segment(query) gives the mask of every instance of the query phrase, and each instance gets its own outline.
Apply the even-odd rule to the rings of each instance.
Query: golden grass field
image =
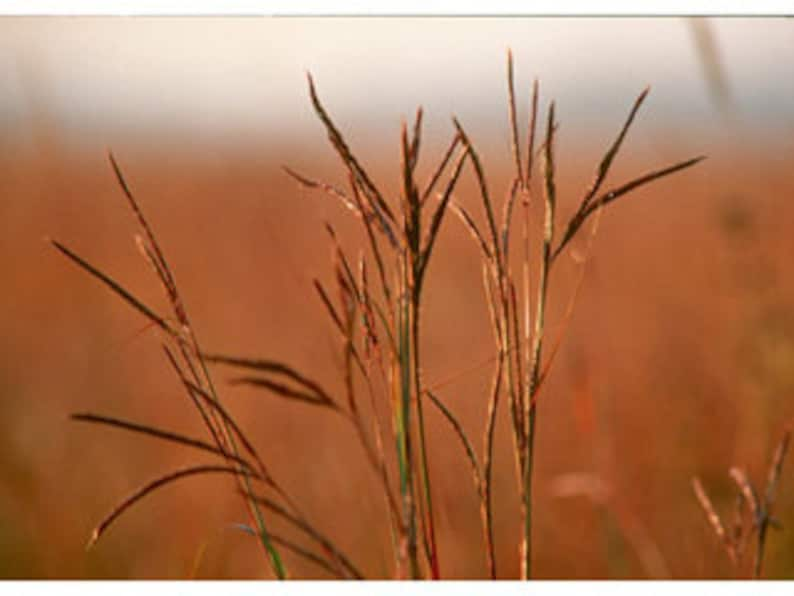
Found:
[[[539,398],[534,574],[540,578],[725,578],[735,574],[690,489],[692,476],[699,475],[717,508],[729,516],[734,505],[729,467],[742,464],[761,485],[776,443],[794,416],[794,265],[792,147],[756,142],[721,143],[680,133],[654,140],[655,151],[631,152],[632,135],[609,180],[619,181],[670,161],[706,152],[708,161],[627,196],[603,215],[575,309],[554,368]],[[160,309],[166,306],[157,282],[135,248],[133,220],[103,152],[79,151],[50,138],[34,149],[4,149],[0,161],[0,427],[0,578],[257,578],[270,576],[259,545],[230,526],[245,519],[245,510],[229,478],[195,478],[153,495],[125,514],[89,552],[84,548],[94,526],[119,499],[146,480],[195,458],[186,449],[68,420],[73,411],[97,411],[199,435],[200,422],[158,348],[158,334],[137,314],[52,249],[47,236],[63,242]],[[212,351],[279,358],[309,372],[333,390],[340,388],[338,339],[310,284],[313,277],[331,280],[331,249],[322,225],[329,220],[352,255],[365,239],[350,217],[321,193],[301,189],[279,169],[284,162],[320,178],[344,185],[320,132],[312,149],[292,145],[219,149],[199,144],[176,153],[142,145],[116,148],[116,156],[165,251],[203,344]],[[226,404],[312,520],[345,549],[369,577],[389,577],[392,571],[386,511],[374,477],[351,430],[328,413],[226,383],[222,369],[215,375]],[[476,247],[458,221],[450,217],[444,224],[424,299],[424,381],[435,388],[479,445],[494,354]],[[477,578],[486,576],[477,500],[461,446],[444,420],[432,409],[427,417],[441,572],[445,578]],[[500,411],[494,476],[496,549],[500,577],[518,576],[518,510],[506,411]],[[794,471],[789,460],[783,470],[775,512],[785,529],[768,537],[765,577],[794,578]],[[578,148],[569,139],[557,153],[560,213],[568,216],[590,179],[606,139]],[[548,333],[555,338],[579,272],[575,258],[565,254],[550,292]],[[396,193],[398,174],[391,144],[365,154],[375,178]],[[509,148],[483,154],[498,201],[510,176]],[[468,171],[455,196],[476,211],[474,179]],[[327,577],[313,565],[285,555],[295,576]],[[596,501],[585,494],[592,489],[610,496]]]

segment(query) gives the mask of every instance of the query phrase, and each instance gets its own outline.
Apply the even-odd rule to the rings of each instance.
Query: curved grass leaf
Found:
[[[181,469],[161,476],[141,487],[113,508],[110,514],[105,517],[95,529],[88,543],[87,548],[91,548],[117,518],[133,505],[145,497],[158,489],[181,479],[192,476],[215,473],[237,475],[241,473],[239,468],[229,466],[201,465]]]
[[[227,452],[207,442],[151,426],[136,423],[111,417],[87,413],[75,413],[70,415],[71,420],[104,425],[150,436],[208,452],[239,464],[243,466],[256,477],[259,477],[251,465],[243,458]]]

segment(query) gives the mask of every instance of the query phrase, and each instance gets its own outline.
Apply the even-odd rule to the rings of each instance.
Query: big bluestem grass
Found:
[[[248,385],[280,398],[304,402],[345,420],[361,444],[366,460],[378,479],[391,536],[395,577],[442,578],[433,485],[433,456],[427,439],[426,408],[436,408],[451,426],[471,467],[474,490],[479,498],[485,562],[491,579],[499,576],[495,551],[493,470],[498,412],[503,403],[508,413],[517,492],[522,503],[519,543],[522,579],[532,577],[533,484],[539,397],[561,342],[562,333],[550,345],[547,335],[547,315],[553,266],[584,227],[591,222],[590,246],[601,209],[640,187],[698,163],[698,157],[644,174],[604,191],[609,171],[649,90],[641,92],[616,138],[608,147],[573,216],[561,226],[557,220],[556,110],[552,101],[539,134],[539,85],[533,84],[524,146],[521,141],[511,53],[507,61],[509,143],[514,169],[505,200],[499,209],[491,192],[483,159],[462,123],[453,117],[450,141],[424,183],[417,173],[423,147],[423,111],[418,109],[411,125],[403,123],[398,141],[400,193],[394,201],[384,193],[351,148],[323,104],[311,75],[307,78],[311,103],[341,164],[347,188],[318,181],[288,166],[283,169],[296,183],[335,198],[361,223],[367,243],[354,258],[344,250],[332,226],[326,225],[333,252],[334,281],[331,288],[314,279],[316,293],[340,339],[342,396],[325,389],[312,375],[278,360],[232,356],[204,351],[198,341],[171,269],[141,208],[112,156],[111,165],[141,231],[137,244],[167,296],[172,312],[167,316],[155,312],[120,283],[59,242],[52,242],[66,257],[103,284],[161,331],[166,357],[203,422],[208,437],[193,438],[142,423],[90,413],[74,414],[76,421],[107,426],[179,444],[212,457],[213,462],[165,473],[125,498],[96,528],[92,544],[134,503],[176,480],[209,473],[233,475],[251,517],[246,530],[258,538],[274,578],[289,577],[281,553],[285,548],[339,578],[363,578],[363,574],[350,557],[302,513],[297,502],[272,475],[246,433],[224,406],[211,373],[213,366],[237,371],[232,383]],[[448,212],[458,218],[478,246],[483,274],[483,283],[494,339],[493,375],[490,391],[483,397],[482,444],[479,457],[473,441],[439,392],[441,385],[430,387],[423,380],[423,291]],[[485,222],[465,208],[455,192],[466,171],[473,174]],[[279,518],[312,544],[308,547],[269,531],[271,518]],[[530,216],[530,206],[542,200],[544,219],[537,225]],[[521,207],[521,237],[513,237],[517,207]],[[539,268],[531,267],[534,244],[539,248]],[[518,242],[522,257],[512,262],[511,247]],[[569,320],[579,285],[562,322]],[[533,196],[539,169],[541,197]],[[378,417],[387,403],[390,421]],[[371,408],[361,408],[361,399],[367,399]]]

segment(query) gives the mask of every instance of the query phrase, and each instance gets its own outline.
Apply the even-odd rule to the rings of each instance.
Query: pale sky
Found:
[[[0,123],[10,137],[23,136],[32,118],[47,117],[74,143],[108,142],[119,135],[144,138],[158,132],[229,141],[276,135],[301,140],[317,133],[306,92],[305,71],[312,70],[324,101],[339,120],[366,124],[369,131],[393,131],[401,116],[410,116],[421,102],[431,125],[446,126],[452,113],[483,128],[494,118],[503,126],[506,47],[514,50],[518,90],[526,94],[533,78],[539,77],[545,97],[555,97],[565,122],[597,134],[612,132],[637,93],[647,85],[653,86],[648,106],[657,125],[721,125],[722,120],[707,82],[690,20],[682,18],[173,18],[28,18],[0,17]],[[734,110],[733,119],[754,130],[790,135],[794,129],[794,79],[791,66],[794,55],[794,19],[724,18],[708,20]]]

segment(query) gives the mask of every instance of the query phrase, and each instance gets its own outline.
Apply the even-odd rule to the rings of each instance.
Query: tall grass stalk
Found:
[[[617,137],[600,161],[593,183],[585,193],[578,209],[564,227],[562,238],[555,243],[557,193],[555,181],[556,169],[554,156],[556,126],[554,102],[549,105],[544,141],[541,148],[543,152],[543,217],[533,316],[532,309],[530,204],[533,196],[532,179],[534,164],[538,93],[537,80],[533,85],[527,138],[526,159],[524,163],[519,141],[512,52],[508,52],[507,67],[508,112],[511,133],[510,143],[515,169],[504,206],[501,230],[497,230],[494,207],[481,159],[463,128],[456,120],[457,130],[469,152],[485,215],[487,233],[482,233],[473,216],[459,204],[453,210],[471,233],[480,249],[485,271],[484,284],[496,341],[496,354],[509,409],[522,517],[520,547],[522,578],[529,579],[532,575],[533,483],[537,428],[537,399],[559,345],[559,340],[544,362],[543,356],[550,283],[553,264],[587,221],[604,206],[646,184],[694,165],[704,158],[698,157],[640,176],[616,188],[603,192],[601,188],[641,104],[649,93],[647,89],[638,97]],[[515,203],[520,195],[524,210],[523,243],[524,257],[518,278],[510,261],[512,217]],[[492,418],[498,402],[497,390],[491,397],[486,437],[492,437]],[[492,517],[489,485],[484,490],[485,525]],[[490,551],[488,557],[491,577],[497,576]],[[522,300],[517,299],[517,287],[523,287]],[[492,447],[486,445],[485,454],[489,459]],[[485,474],[484,483],[490,484],[489,474]]]

